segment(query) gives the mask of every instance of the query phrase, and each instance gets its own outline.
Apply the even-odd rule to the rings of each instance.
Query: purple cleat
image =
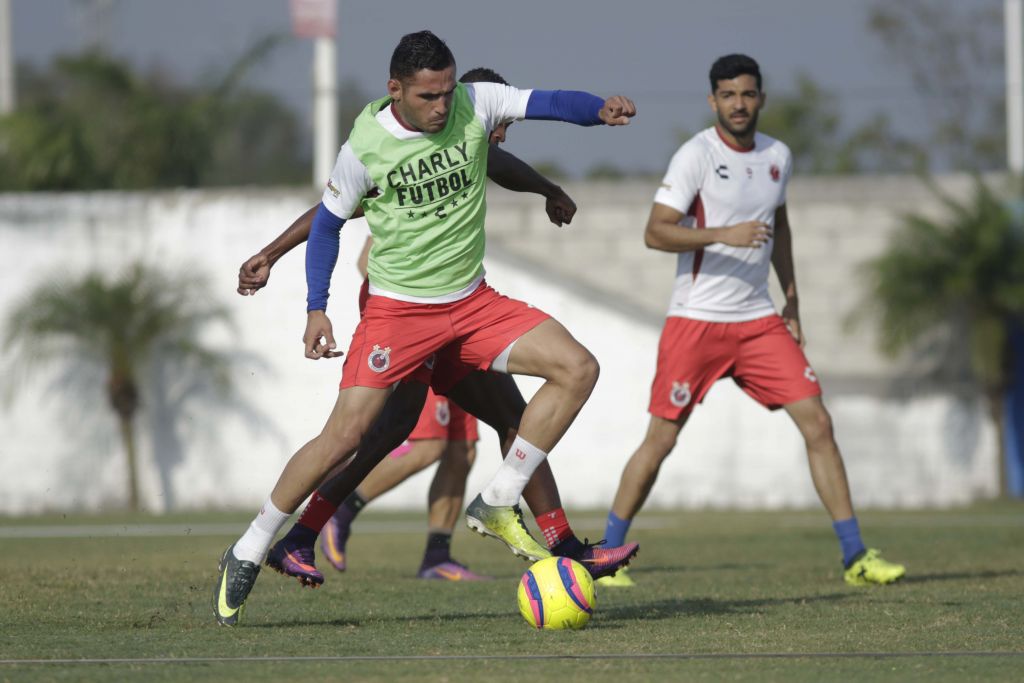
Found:
[[[336,515],[331,517],[321,531],[321,548],[323,555],[337,571],[346,571],[346,545],[350,532],[350,526],[339,522]]]
[[[634,542],[611,548],[604,548],[600,547],[605,541],[592,544],[585,540],[581,551],[568,556],[579,562],[587,568],[591,575],[595,579],[613,575],[620,569],[626,566],[639,550],[639,544]]]
[[[324,583],[324,576],[315,566],[315,552],[312,545],[305,545],[286,536],[276,543],[271,549],[266,559],[266,564],[279,573],[297,578],[302,586],[316,588]]]
[[[460,563],[451,560],[426,568],[421,568],[418,574],[418,578],[425,579],[452,581],[481,581],[492,580],[492,577],[476,574]]]

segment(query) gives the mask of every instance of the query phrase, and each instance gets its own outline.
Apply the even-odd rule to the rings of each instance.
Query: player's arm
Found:
[[[545,208],[551,222],[558,226],[571,223],[577,208],[572,199],[557,185],[542,175],[529,165],[513,155],[500,149],[495,144],[489,149],[487,173],[490,179],[506,189],[518,192],[528,192],[538,194],[546,198]]]
[[[644,233],[645,244],[648,248],[675,253],[698,250],[712,244],[719,243],[740,247],[760,248],[771,236],[771,227],[761,221],[748,221],[731,226],[696,228],[681,224],[686,215],[677,209],[667,205],[654,202]]]
[[[774,224],[774,244],[771,260],[782,289],[785,299],[781,316],[786,323],[795,340],[803,347],[805,341],[799,319],[798,299],[794,263],[792,253],[792,236],[785,203],[776,209]]]
[[[630,119],[637,114],[635,104],[628,98],[616,95],[606,99],[586,92],[563,90],[534,90],[530,92],[525,118],[537,120],[554,120],[573,123],[584,126],[601,125],[628,125]]]
[[[342,148],[319,206],[312,219],[306,250],[307,312],[307,323],[303,339],[306,357],[312,359],[326,358],[341,355],[337,352],[331,323],[326,313],[331,277],[338,258],[341,226],[356,212],[361,200],[374,186],[366,168],[352,151],[347,142]]]
[[[308,239],[313,218],[319,207],[319,203],[305,212],[292,223],[281,235],[243,263],[239,271],[237,292],[242,295],[253,295],[268,283],[270,271],[280,258]],[[351,217],[356,218],[362,215],[361,206]]]

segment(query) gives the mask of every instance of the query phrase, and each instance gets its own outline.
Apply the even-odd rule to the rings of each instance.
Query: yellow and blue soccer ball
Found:
[[[548,630],[581,629],[590,621],[595,604],[595,593],[593,581],[589,572],[580,563],[564,557],[550,557],[534,563],[522,576],[518,589],[518,602],[521,614],[532,627]]]

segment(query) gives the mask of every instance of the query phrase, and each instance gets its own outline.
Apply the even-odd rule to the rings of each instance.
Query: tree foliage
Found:
[[[23,378],[52,363],[91,363],[103,369],[106,385],[96,388],[97,395],[102,394],[118,419],[128,472],[128,499],[131,509],[139,509],[135,432],[135,421],[140,405],[144,372],[155,361],[170,365],[177,373],[193,373],[227,393],[231,387],[229,357],[204,345],[200,335],[211,325],[231,324],[225,308],[208,301],[208,287],[204,279],[191,274],[175,275],[138,264],[113,279],[98,271],[67,280],[49,279],[32,288],[6,316],[4,346],[13,359],[11,365]]]
[[[979,180],[972,197],[963,203],[941,195],[946,217],[937,221],[918,214],[907,215],[900,231],[895,234],[888,250],[865,266],[868,284],[867,297],[862,311],[873,315],[879,323],[881,348],[892,355],[908,348],[935,362],[934,374],[949,374],[946,365],[965,366],[985,392],[1002,450],[1005,395],[1013,378],[1011,330],[1024,324],[1024,210],[1024,204],[1011,205]]]
[[[1002,24],[1002,3],[973,4],[941,0],[902,0],[898,2],[876,2],[870,11],[869,26],[879,37],[883,47],[896,65],[907,70],[918,97],[917,113],[932,126],[929,147],[932,167],[981,171],[1005,167],[1005,96],[1002,82],[1004,71]]]
[[[137,73],[126,63],[95,49],[79,55],[58,57],[42,72],[23,67],[19,82],[19,109],[0,120],[0,190],[62,190],[131,189],[230,184],[302,182],[309,176],[302,131],[293,113],[274,97],[242,88],[243,73],[271,50],[278,40],[270,37],[258,42],[212,85],[181,87],[160,71]]]

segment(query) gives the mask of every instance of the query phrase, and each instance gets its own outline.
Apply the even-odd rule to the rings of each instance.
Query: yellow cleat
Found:
[[[513,554],[534,562],[551,556],[550,551],[541,545],[530,535],[524,522],[520,506],[490,506],[483,502],[482,496],[478,495],[469,505],[466,512],[466,520],[469,528],[485,536],[490,536],[501,541],[511,550]]]
[[[629,575],[627,568],[623,567],[617,571],[614,575],[601,577],[595,581],[599,586],[621,588],[635,587],[635,582]]]
[[[879,549],[868,549],[844,571],[844,579],[847,584],[858,586],[874,584],[884,585],[892,583],[900,579],[906,574],[905,566],[890,562],[882,558]]]

